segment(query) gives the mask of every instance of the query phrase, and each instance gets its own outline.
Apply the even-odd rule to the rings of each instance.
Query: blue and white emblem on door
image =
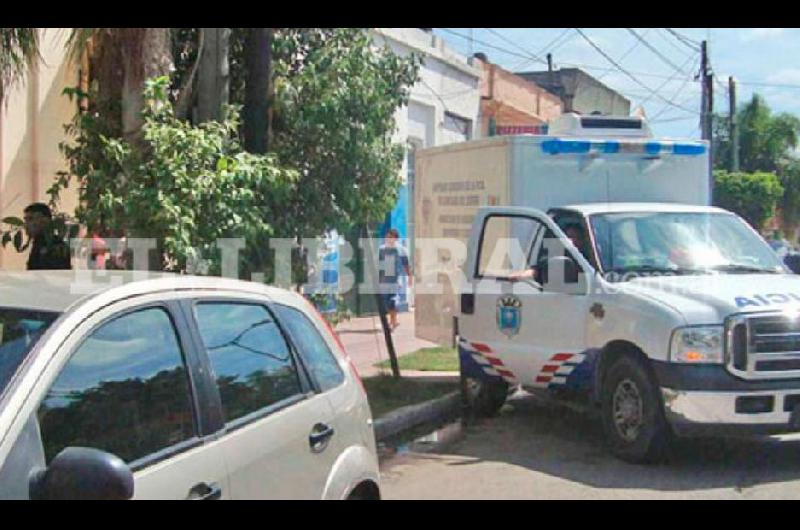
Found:
[[[516,296],[504,296],[498,299],[497,306],[497,312],[496,316],[498,329],[504,334],[510,337],[518,333],[521,325],[521,302]]]

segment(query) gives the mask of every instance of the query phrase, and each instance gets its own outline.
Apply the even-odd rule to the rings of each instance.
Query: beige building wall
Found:
[[[11,216],[21,217],[25,206],[33,202],[48,202],[49,198],[46,193],[56,177],[56,172],[67,167],[59,150],[59,143],[66,139],[63,126],[74,118],[78,105],[62,94],[64,88],[77,86],[79,69],[67,60],[66,42],[70,32],[69,28],[49,28],[41,31],[40,43],[42,59],[36,67],[31,69],[25,79],[13,86],[0,110],[0,218]],[[0,251],[0,269],[24,270],[28,253],[19,254],[10,246]],[[71,214],[77,204],[77,194],[72,188],[62,198],[59,210]]]

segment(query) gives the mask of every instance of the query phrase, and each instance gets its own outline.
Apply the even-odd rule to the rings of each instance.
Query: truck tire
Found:
[[[643,362],[629,356],[621,356],[608,370],[603,380],[601,397],[602,421],[606,440],[612,453],[617,457],[628,462],[640,464],[655,463],[660,461],[665,457],[669,439],[669,428],[665,419],[662,402],[658,394],[658,388],[650,376]]]
[[[467,396],[468,404],[473,414],[479,417],[492,417],[496,415],[506,401],[509,393],[509,385],[504,381],[490,381],[468,378],[466,383],[467,385]]]

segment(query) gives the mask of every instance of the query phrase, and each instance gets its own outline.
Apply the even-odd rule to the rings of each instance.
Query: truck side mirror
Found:
[[[59,453],[46,469],[35,472],[31,477],[29,484],[29,497],[33,500],[127,500],[133,497],[134,489],[134,481],[132,471],[119,457],[97,449],[78,447],[68,447]]]
[[[558,256],[547,259],[547,277],[543,286],[545,291],[569,294],[577,294],[579,291],[579,270],[577,265],[572,258],[565,256]]]

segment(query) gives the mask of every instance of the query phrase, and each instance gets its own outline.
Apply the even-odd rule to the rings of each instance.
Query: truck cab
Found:
[[[479,207],[472,224],[459,302],[458,349],[469,401],[476,413],[494,414],[513,388],[584,405],[600,414],[608,444],[614,454],[632,463],[661,460],[672,436],[736,433],[780,433],[800,430],[800,277],[790,273],[762,237],[736,214],[711,206],[648,202],[602,202],[558,206],[545,211],[525,206]]]

